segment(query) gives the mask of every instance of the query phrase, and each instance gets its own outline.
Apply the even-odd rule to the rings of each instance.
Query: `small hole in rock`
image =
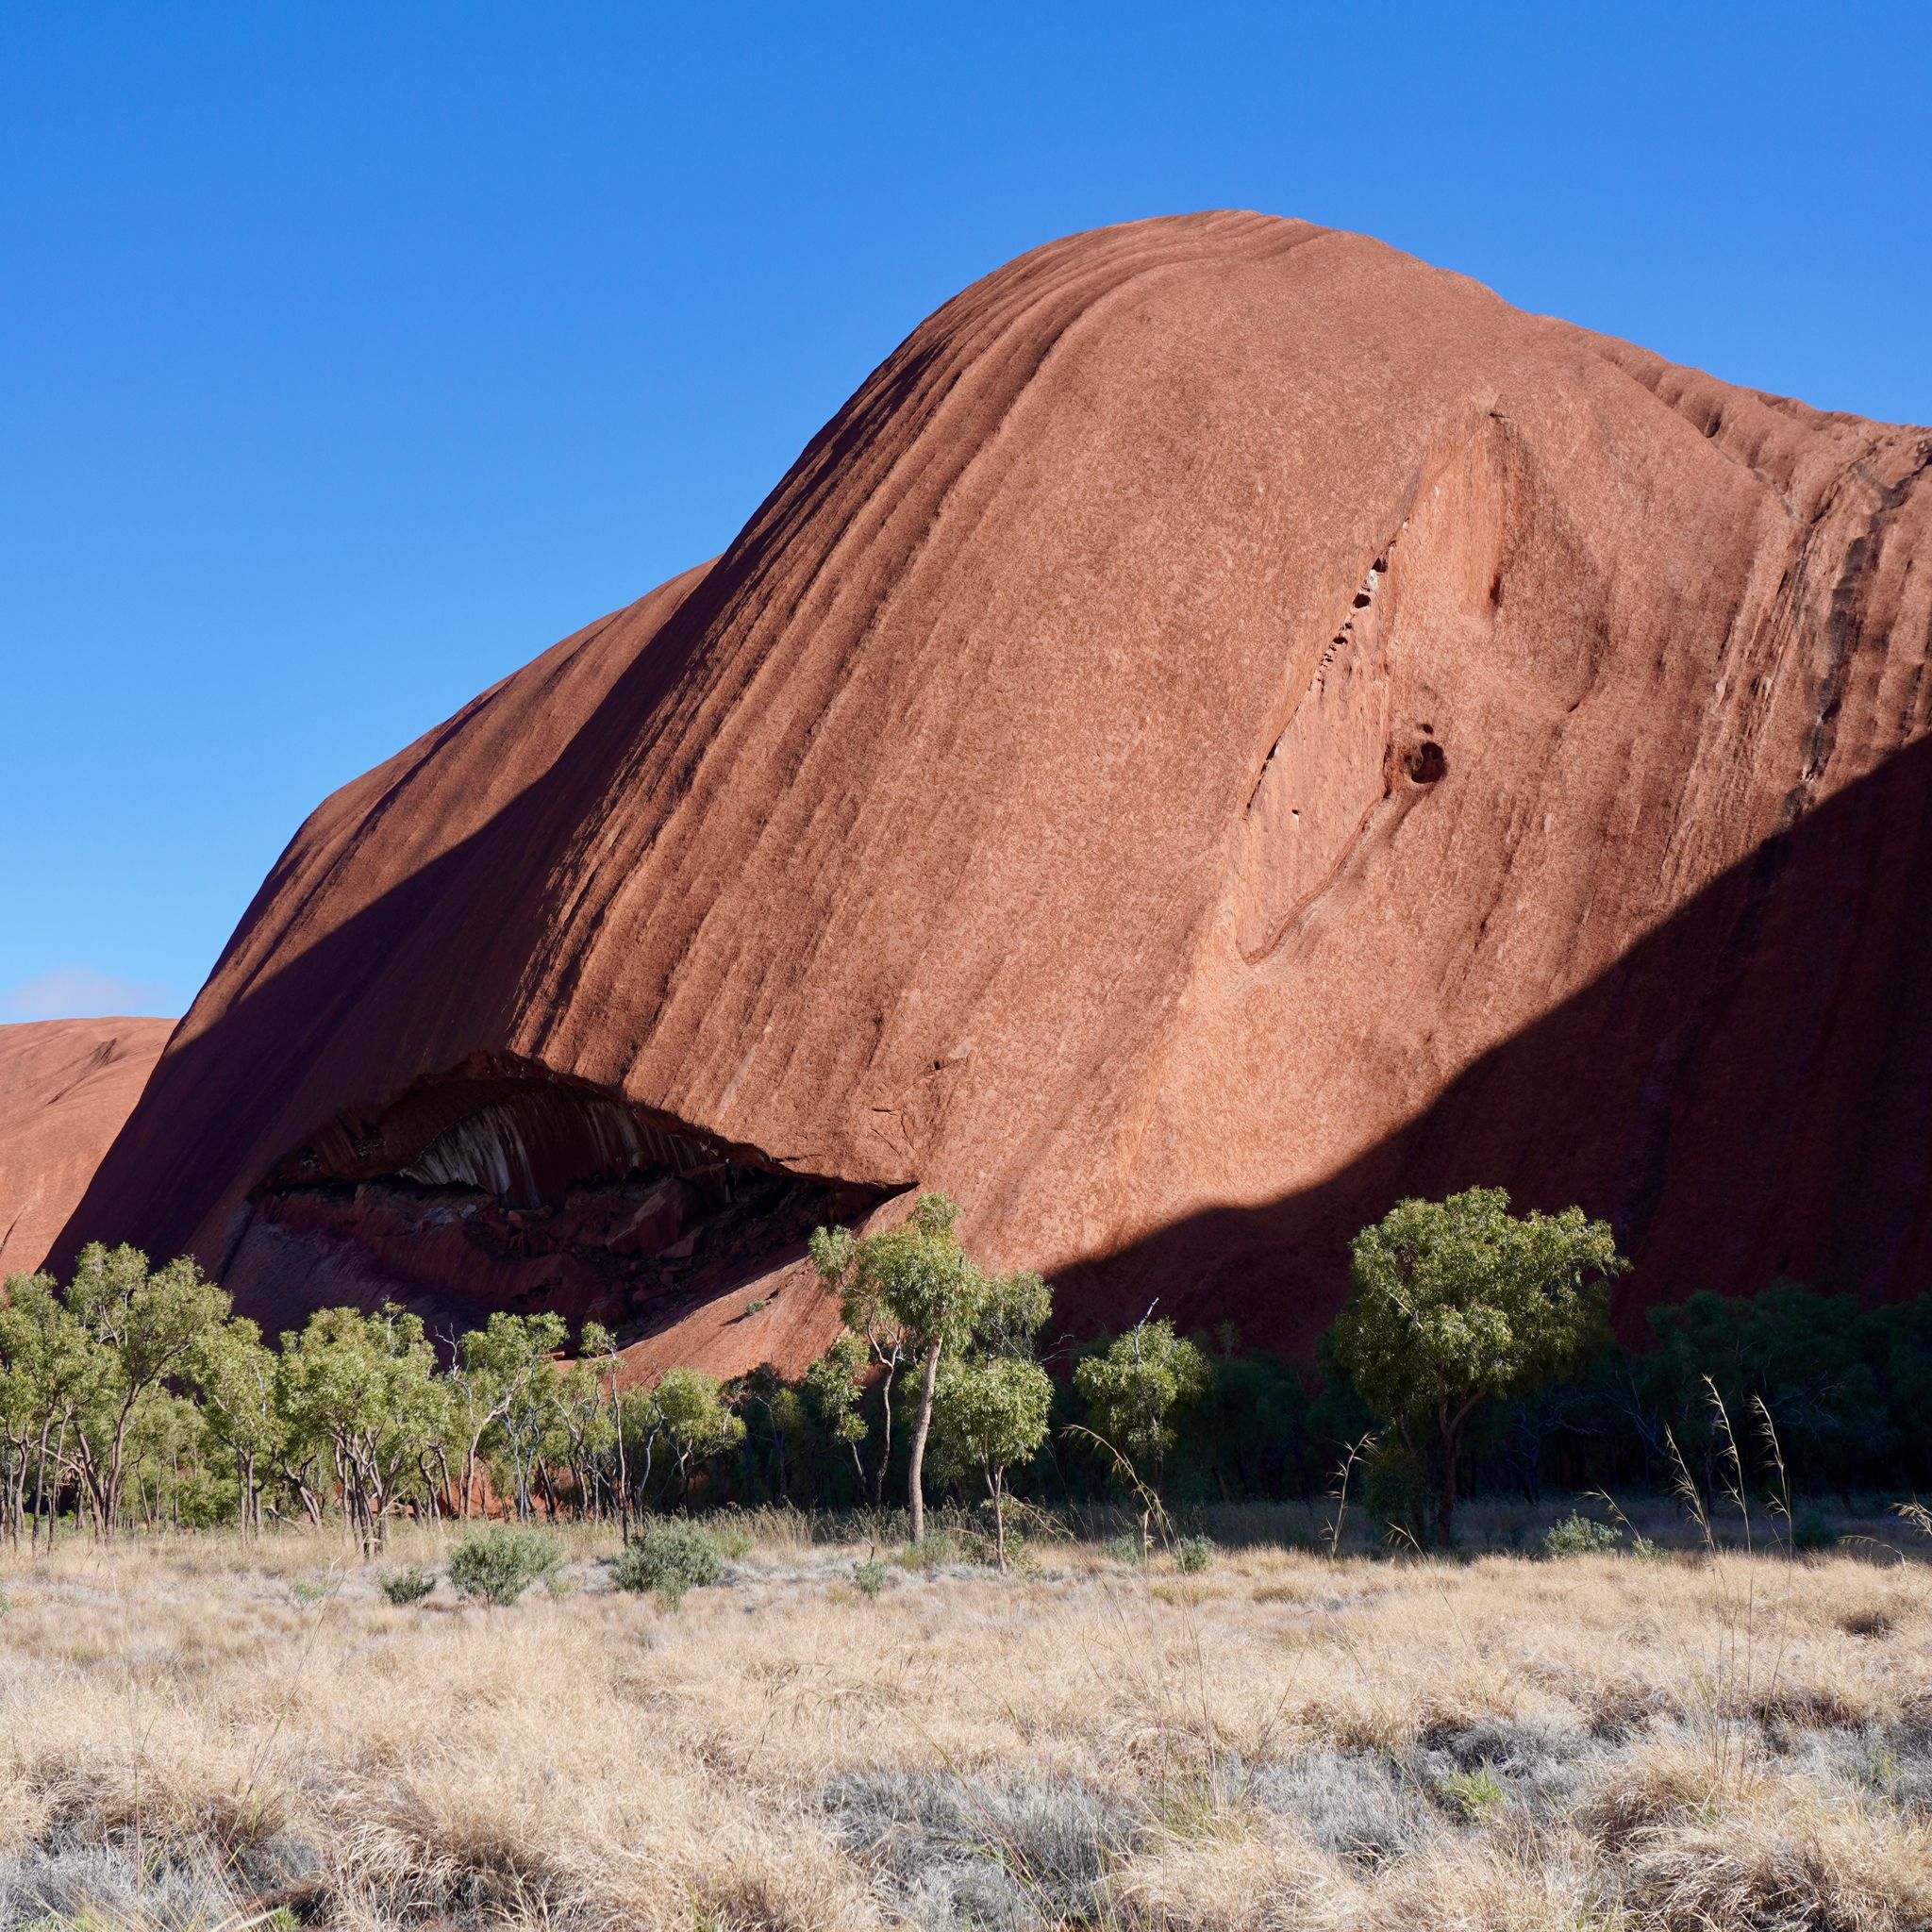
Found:
[[[1418,784],[1434,784],[1446,774],[1446,758],[1440,744],[1433,741],[1426,741],[1412,749],[1407,760],[1408,775]]]

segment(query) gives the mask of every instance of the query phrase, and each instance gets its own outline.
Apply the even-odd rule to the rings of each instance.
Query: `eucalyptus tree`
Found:
[[[122,1514],[129,1435],[143,1402],[171,1381],[187,1378],[208,1338],[229,1317],[230,1302],[225,1291],[203,1276],[193,1258],[181,1257],[153,1272],[140,1250],[92,1243],[82,1250],[64,1297],[66,1311],[77,1327],[75,1421],[76,1461],[98,1537],[111,1541]]]
[[[706,1462],[740,1442],[745,1435],[745,1422],[724,1405],[719,1381],[698,1371],[678,1366],[666,1372],[651,1392],[658,1425],[674,1455],[680,1505],[687,1499],[692,1475]]]
[[[1166,1457],[1177,1441],[1176,1418],[1200,1401],[1209,1388],[1210,1373],[1208,1357],[1193,1341],[1178,1337],[1170,1322],[1150,1317],[1076,1364],[1073,1380],[1099,1436],[1123,1467],[1122,1472],[1138,1501],[1141,1548],[1149,1545],[1151,1524],[1163,1489]]]
[[[1486,1402],[1529,1395],[1577,1371],[1607,1341],[1607,1283],[1627,1270],[1609,1225],[1573,1207],[1556,1215],[1511,1215],[1506,1191],[1475,1188],[1438,1203],[1407,1199],[1356,1237],[1351,1249],[1351,1299],[1334,1326],[1333,1354],[1369,1407],[1395,1428],[1415,1462],[1427,1470],[1436,1497],[1436,1537],[1446,1546],[1452,1540],[1461,1443],[1468,1424]]]
[[[1003,1353],[1006,1334],[1038,1309],[1029,1335],[1044,1322],[1049,1291],[1037,1275],[989,1276],[967,1257],[955,1233],[958,1207],[942,1193],[924,1193],[899,1227],[858,1240],[849,1230],[819,1228],[811,1239],[810,1255],[824,1282],[839,1293],[845,1327],[866,1338],[874,1357],[886,1368],[885,1412],[888,1432],[879,1456],[881,1475],[889,1455],[892,1373],[902,1360],[921,1367],[907,1474],[912,1541],[923,1542],[924,1532],[924,1467],[942,1366],[974,1353]]]
[[[1033,1457],[1046,1439],[1053,1391],[1051,1379],[1033,1356],[1036,1338],[1050,1317],[1051,1300],[1046,1284],[1035,1274],[988,1279],[972,1347],[957,1351],[941,1374],[935,1396],[935,1425],[945,1463],[955,1470],[974,1470],[985,1481],[993,1510],[996,1560],[1002,1574],[1007,1569],[1006,1504],[1008,1469]]]
[[[368,1557],[386,1542],[386,1520],[439,1419],[440,1401],[435,1357],[419,1317],[390,1305],[369,1316],[348,1307],[318,1310],[300,1333],[284,1333],[276,1377],[277,1405],[292,1438],[326,1446],[351,1531]]]
[[[286,1423],[276,1398],[276,1357],[261,1341],[259,1326],[247,1317],[234,1317],[205,1334],[192,1365],[192,1379],[202,1398],[208,1433],[233,1461],[238,1488],[237,1513],[243,1541],[260,1536],[263,1480],[286,1440]]]
[[[557,1358],[569,1334],[561,1317],[548,1311],[524,1316],[499,1310],[491,1313],[483,1329],[467,1331],[458,1343],[458,1368],[474,1395],[468,1407],[472,1433],[466,1462],[466,1493],[478,1448],[491,1452],[507,1468],[519,1519],[527,1521],[532,1513],[532,1491],[543,1444],[554,1429],[559,1376]]]

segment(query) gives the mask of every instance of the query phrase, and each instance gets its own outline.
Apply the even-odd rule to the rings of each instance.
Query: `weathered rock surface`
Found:
[[[1876,1298],[1932,1279],[1932,839],[1925,743],[1932,718],[1932,434],[1814,412],[1543,318],[1364,239],[1253,215],[1215,214],[1108,229],[1038,250],[961,294],[911,336],[816,439],[724,557],[563,642],[315,812],[264,884],[69,1228],[198,1253],[269,1323],[337,1295],[624,1309],[649,1359],[794,1360],[824,1336],[827,1312],[794,1268],[804,1224],[919,1184],[949,1190],[988,1257],[1058,1274],[1074,1318],[1231,1320],[1256,1343],[1304,1346],[1345,1291],[1345,1237],[1400,1195],[1480,1180],[1612,1217],[1638,1263],[1624,1307],[1703,1287],[1752,1291],[1782,1273]]]
[[[115,1018],[56,1021],[0,1025],[0,1277],[36,1271],[77,1204],[103,1155],[126,1120],[175,1023],[164,1019]]]

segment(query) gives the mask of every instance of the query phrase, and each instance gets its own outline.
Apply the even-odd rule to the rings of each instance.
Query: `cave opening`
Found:
[[[268,1267],[287,1283],[328,1284],[327,1299],[394,1300],[446,1321],[481,1322],[491,1308],[557,1311],[574,1325],[598,1320],[626,1341],[655,1331],[706,1302],[801,1257],[812,1227],[861,1220],[891,1189],[793,1172],[758,1150],[729,1143],[603,1090],[514,1062],[479,1059],[416,1086],[374,1114],[341,1116],[278,1165],[255,1192],[249,1269]]]

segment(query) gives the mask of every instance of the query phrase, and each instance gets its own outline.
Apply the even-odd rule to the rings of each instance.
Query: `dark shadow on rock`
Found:
[[[1396,1201],[1480,1184],[1507,1186],[1519,1207],[1554,1210],[1574,1203],[1611,1222],[1635,1268],[1612,1296],[1619,1331],[1639,1337],[1645,1308],[1703,1290],[1751,1294],[1783,1275],[1871,1303],[1932,1291],[1932,740],[1911,745],[1724,873],[1587,988],[1468,1067],[1424,1114],[1321,1185],[1263,1206],[1206,1208],[1061,1276],[1060,1311],[1081,1330],[1131,1320],[1153,1300],[1185,1329],[1234,1319],[1246,1343],[1304,1357],[1346,1298],[1348,1241]]]

